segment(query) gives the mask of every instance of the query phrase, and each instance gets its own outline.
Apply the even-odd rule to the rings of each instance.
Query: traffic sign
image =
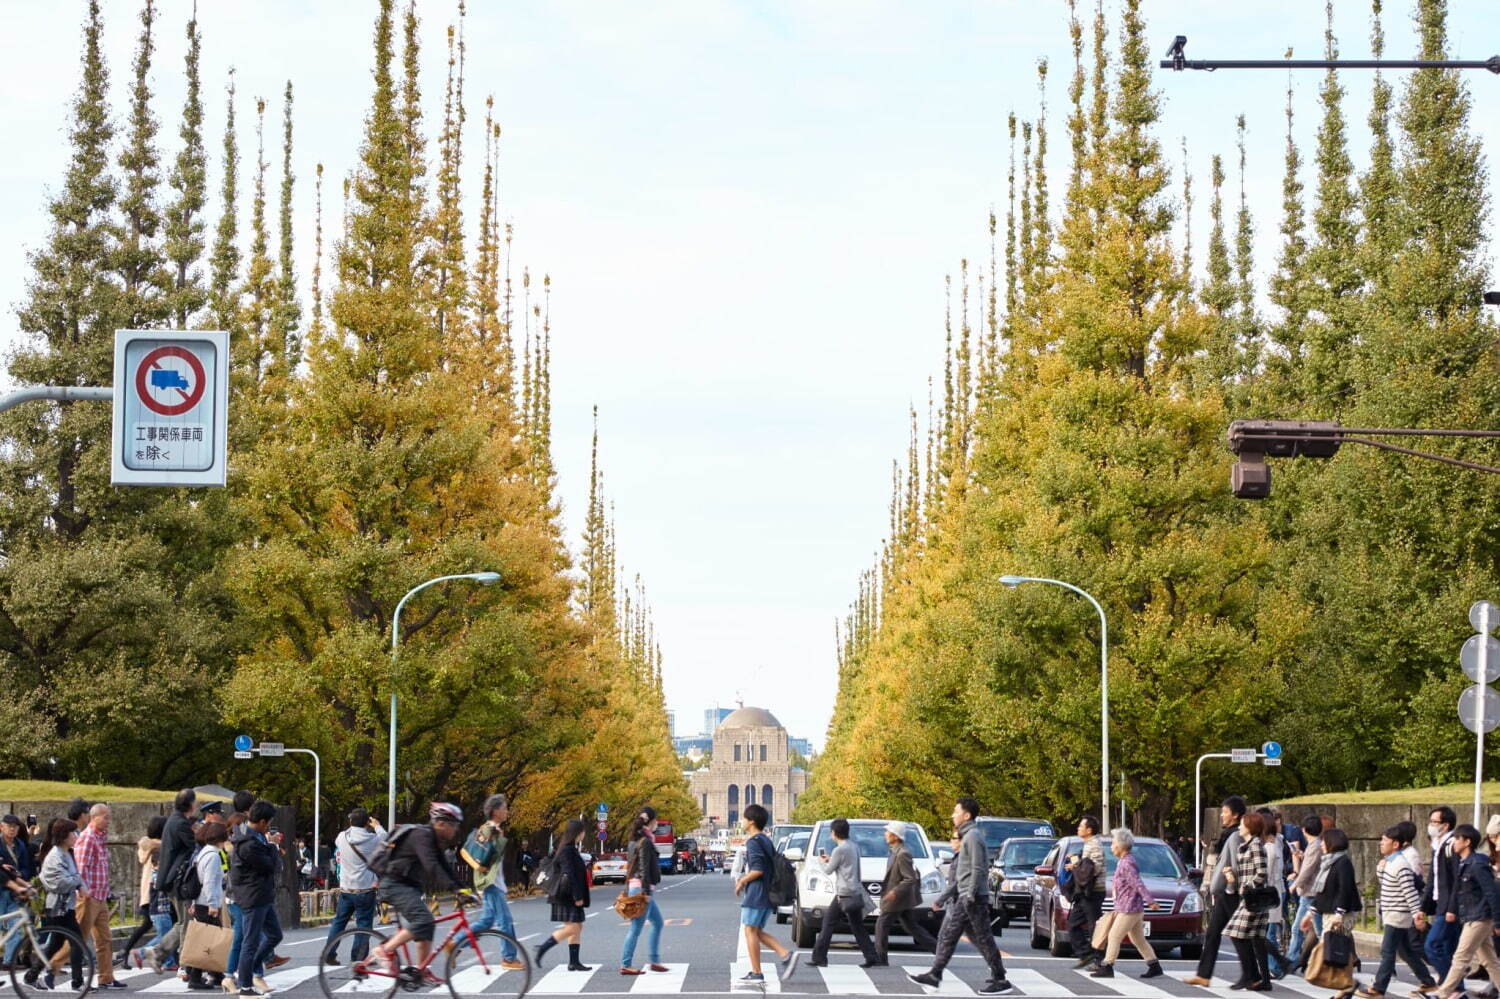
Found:
[[[246,750],[236,750],[234,753],[234,759],[249,759],[253,758],[254,754],[252,751]]]
[[[1493,731],[1500,725],[1500,695],[1491,688],[1482,684],[1476,684],[1464,689],[1459,700],[1458,709],[1462,722],[1468,730],[1477,734],[1482,730],[1486,733]]]
[[[236,737],[234,741],[234,747],[237,752],[247,752],[252,748],[253,744],[251,737],[245,734],[241,734]]]
[[[225,485],[228,378],[228,333],[213,331],[118,330],[115,341],[112,459],[112,483],[119,485],[193,486],[221,486]]]
[[[1279,757],[1264,757],[1261,762],[1266,766],[1278,766],[1282,765],[1282,759]]]
[[[259,754],[264,757],[283,757],[285,752],[283,743],[279,742],[263,742],[259,743],[258,750]]]
[[[1233,748],[1231,751],[1231,763],[1255,763],[1258,757],[1257,751],[1253,748]]]
[[[1262,746],[1260,751],[1265,758],[1280,760],[1283,751],[1280,743],[1273,741],[1266,741]]]

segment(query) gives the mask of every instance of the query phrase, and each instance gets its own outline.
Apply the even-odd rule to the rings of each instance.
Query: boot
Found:
[[[1100,963],[1089,975],[1094,978],[1114,978],[1114,970],[1112,964]]]
[[[580,957],[581,945],[572,943],[569,947],[569,959],[568,970],[573,971],[592,971],[594,968],[582,964]]]
[[[1140,977],[1144,979],[1148,979],[1162,976],[1164,973],[1159,961],[1148,962],[1147,969]]]

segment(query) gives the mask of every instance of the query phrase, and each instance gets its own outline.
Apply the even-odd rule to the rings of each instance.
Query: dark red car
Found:
[[[1153,898],[1145,913],[1145,931],[1159,957],[1177,947],[1184,959],[1196,960],[1202,953],[1204,909],[1195,879],[1202,873],[1187,871],[1176,852],[1159,838],[1136,837],[1133,849],[1142,878]],[[1082,842],[1077,836],[1059,839],[1034,872],[1030,921],[1030,943],[1033,949],[1048,949],[1053,956],[1068,956],[1071,952],[1067,919],[1070,904],[1056,878],[1068,856],[1081,852]],[[1103,838],[1109,877],[1104,912],[1113,910],[1112,877],[1117,860],[1110,851],[1108,835]]]

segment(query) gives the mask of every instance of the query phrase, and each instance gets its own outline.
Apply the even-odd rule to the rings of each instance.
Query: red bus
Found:
[[[673,869],[673,858],[676,842],[673,825],[666,821],[659,821],[653,836],[659,858],[659,862],[663,873],[671,873]]]

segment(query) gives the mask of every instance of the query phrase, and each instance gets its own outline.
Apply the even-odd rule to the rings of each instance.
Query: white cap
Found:
[[[885,827],[885,832],[904,840],[907,832],[907,823],[900,821],[890,821]]]

